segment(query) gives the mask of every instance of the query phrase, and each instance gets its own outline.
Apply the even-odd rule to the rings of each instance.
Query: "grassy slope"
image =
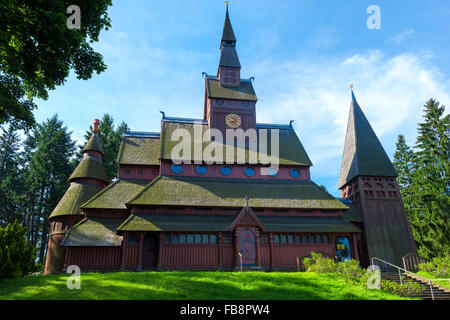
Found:
[[[430,279],[442,278],[443,277],[438,277],[433,273],[432,272],[418,271],[417,274],[423,277]],[[442,286],[450,289],[450,281],[433,281]]]
[[[335,275],[328,274],[302,273],[275,273],[253,272],[238,273],[220,272],[165,272],[127,273],[91,273],[81,274],[81,290],[70,290],[66,288],[67,275],[37,276],[32,276],[21,278],[0,280],[0,300],[11,299],[221,299],[325,299],[329,300],[340,299],[344,300],[359,299],[403,299],[399,297],[380,290],[371,290],[358,286],[351,286]]]

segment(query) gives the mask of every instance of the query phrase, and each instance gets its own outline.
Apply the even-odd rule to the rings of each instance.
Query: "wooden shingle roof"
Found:
[[[206,93],[208,98],[227,99],[241,100],[254,101],[258,100],[254,89],[251,81],[247,80],[241,80],[239,87],[229,87],[221,86],[219,80],[210,78],[206,78]]]
[[[103,189],[103,186],[95,183],[87,182],[73,182],[69,188],[61,199],[58,204],[54,209],[49,218],[64,215],[75,215],[82,214],[80,207],[87,201],[96,194]]]
[[[356,100],[352,91],[352,99],[348,121],[346,136],[342,160],[338,189],[341,188],[358,175],[373,176],[385,176],[396,177],[397,173],[384,149]]]
[[[104,152],[98,136],[96,133],[92,133],[92,134],[82,151],[84,152],[87,151],[95,151],[99,152],[103,154]]]
[[[108,184],[109,179],[104,168],[103,163],[101,158],[96,156],[87,156],[85,155],[80,162],[72,174],[69,178],[69,183],[77,179],[84,178],[89,178],[98,180]]]
[[[209,178],[185,177],[167,177],[163,176],[155,179],[128,201],[129,205],[156,205],[179,206],[220,207],[243,207],[246,195],[250,198],[249,205],[253,208],[284,208],[345,210],[349,208],[323,190],[311,181],[252,180],[242,179]]]
[[[124,135],[122,138],[118,154],[116,160],[117,164],[128,165],[128,164],[135,165],[159,165],[160,163],[159,157],[160,153],[160,141],[159,137],[140,135],[142,136],[128,136]]]
[[[154,215],[144,214],[133,214],[117,228],[117,232],[124,231],[186,231],[193,232],[210,231],[214,232],[225,231],[229,231],[238,215],[180,215],[158,214]],[[266,231],[271,232],[360,232],[360,230],[341,217],[314,217],[270,216],[258,216]]]
[[[96,208],[101,209],[126,209],[125,203],[141,190],[148,182],[140,180],[130,180],[118,179],[93,197],[81,207],[83,208],[90,209]]]
[[[203,141],[204,132],[208,129],[208,125],[204,123],[197,124],[201,127],[202,135],[194,135],[194,123],[182,122],[163,121],[163,134],[161,138],[161,159],[172,160],[172,149],[180,142],[176,141],[172,141],[172,136],[175,130],[180,129],[187,130],[192,138],[190,155],[183,155],[182,160],[193,160],[194,152],[194,145],[201,144],[204,151],[207,146],[220,143],[217,142]],[[278,129],[279,135],[279,165],[298,165],[311,166],[312,163],[297,135],[291,126],[290,128]],[[234,148],[234,160],[237,164],[237,155],[244,152],[244,163],[252,163],[252,152],[247,145],[243,148],[236,146]],[[266,153],[261,154],[257,154],[258,163],[264,163],[260,160],[264,160],[267,154],[271,155],[270,138],[271,133],[274,128],[257,128],[258,136],[262,130],[267,130],[268,149]],[[225,163],[226,157],[226,144],[219,145],[223,150],[223,157],[221,163]],[[206,158],[205,161],[213,161],[214,159]]]
[[[65,237],[61,243],[61,246],[72,247],[80,246],[82,247],[89,246],[112,247],[117,247],[121,246],[122,237],[117,235],[116,232],[117,227],[123,222],[123,219],[93,218],[85,218],[66,232]]]

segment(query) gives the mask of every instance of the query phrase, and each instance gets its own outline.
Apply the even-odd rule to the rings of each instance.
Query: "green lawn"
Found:
[[[420,271],[418,271],[417,274],[423,277],[430,279],[443,278],[443,277],[437,276],[432,272]],[[450,289],[450,281],[433,281],[442,286]],[[445,277],[445,278],[449,278],[447,277]]]
[[[360,286],[351,286],[334,274],[317,274],[309,272],[297,273],[275,273],[253,272],[236,273],[226,272],[147,272],[141,273],[119,272],[117,273],[86,273],[81,275],[81,290],[69,290],[66,285],[68,275],[32,276],[21,278],[0,280],[0,300],[11,299],[134,299],[216,299],[224,300],[229,299],[323,299],[362,300],[371,299],[375,300],[398,299],[402,298],[380,290],[369,290]]]

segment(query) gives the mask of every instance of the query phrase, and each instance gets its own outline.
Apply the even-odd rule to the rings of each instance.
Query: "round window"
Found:
[[[298,169],[291,169],[290,172],[291,177],[296,178],[298,178],[300,175],[300,173]]]
[[[207,170],[206,166],[200,165],[196,167],[196,172],[201,175],[202,175],[206,174]]]
[[[223,166],[225,167],[221,167],[220,170],[221,174],[225,176],[227,176],[231,174],[231,168],[229,167]]]
[[[177,174],[182,173],[183,169],[184,168],[180,165],[177,165],[173,164],[171,168],[172,172]]]
[[[249,177],[253,176],[255,172],[255,170],[254,169],[250,167],[246,167],[245,169],[244,167],[244,174]]]
[[[278,170],[271,168],[270,167],[267,171],[268,175],[272,177],[276,177],[278,173]]]

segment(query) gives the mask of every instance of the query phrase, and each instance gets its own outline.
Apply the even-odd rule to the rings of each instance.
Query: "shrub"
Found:
[[[450,277],[450,256],[440,258],[438,257],[433,258],[430,262],[424,263],[419,264],[419,269],[423,271],[429,272],[433,272],[437,278],[438,277],[446,278]]]
[[[351,259],[352,260],[347,260],[343,262],[339,262],[337,265],[338,272],[348,281],[351,282],[358,282],[362,276],[363,277],[366,273],[366,271],[359,266],[359,261]]]
[[[410,297],[418,295],[419,293],[425,289],[425,287],[424,286],[420,284],[410,280],[403,282],[403,285],[393,281],[383,280],[381,282],[381,288],[391,293],[401,296],[406,297]]]
[[[311,258],[304,258],[303,260],[303,264],[306,270],[306,271],[310,272],[325,273],[329,273],[336,272],[337,270],[337,266],[333,259],[328,258],[323,256],[321,253],[311,252]]]
[[[0,228],[0,279],[5,278],[11,278],[21,276],[34,271],[36,267],[35,262],[35,258],[34,247],[25,240],[26,228],[22,227],[17,221],[13,224],[9,224],[4,228]]]

